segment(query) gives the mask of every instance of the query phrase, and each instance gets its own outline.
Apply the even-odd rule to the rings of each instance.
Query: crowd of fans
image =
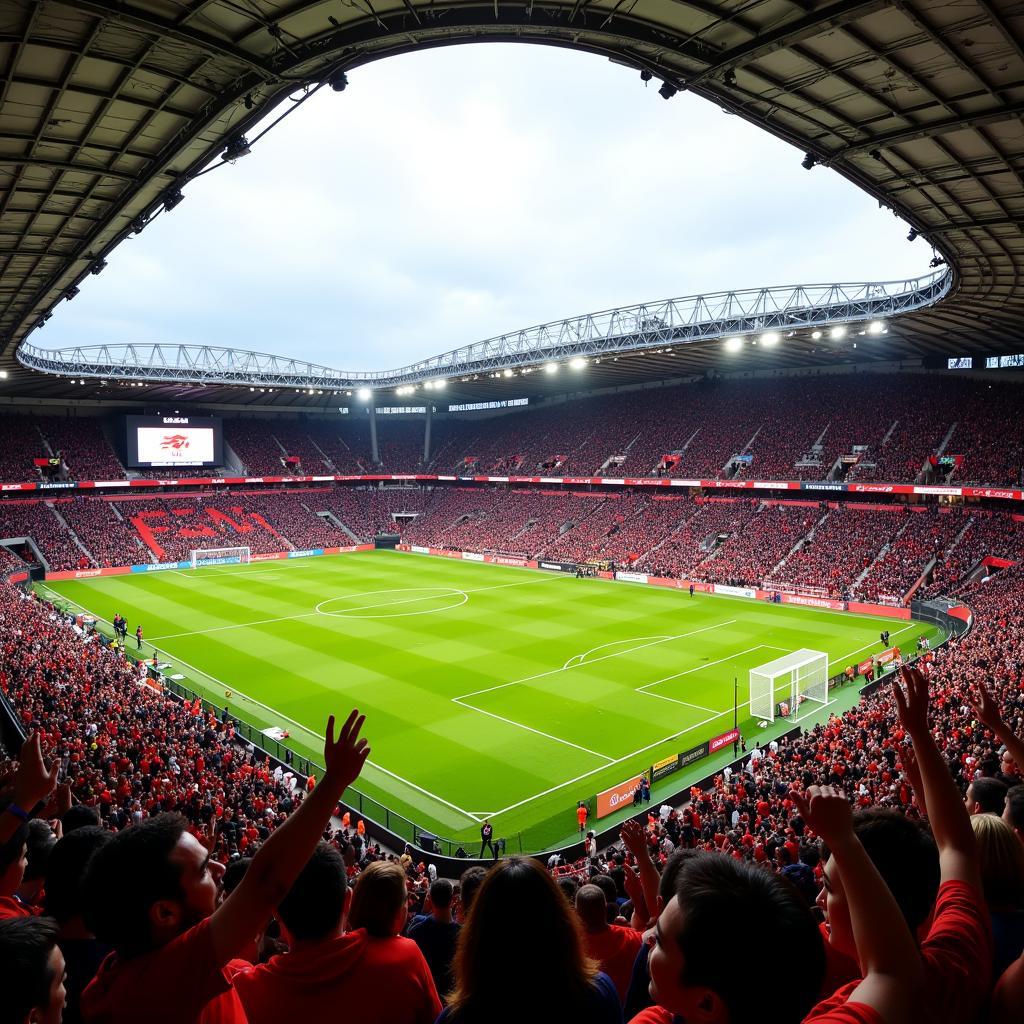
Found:
[[[401,473],[417,472],[587,476],[755,477],[761,479],[843,479],[906,482],[922,479],[1007,486],[1021,484],[1024,449],[1018,392],[1014,385],[927,374],[864,374],[816,374],[758,380],[718,380],[616,393],[526,408],[483,419],[446,415],[440,404],[432,424],[431,458],[423,462],[423,415],[377,415],[378,461],[373,459],[368,420],[362,409],[328,419],[225,419],[225,440],[250,475]],[[0,479],[13,481],[38,478],[31,458],[60,453],[73,479],[118,479],[126,475],[97,418],[4,416],[0,425],[15,444],[0,454]],[[963,456],[958,468],[929,467],[929,458],[942,454]],[[182,470],[176,476],[208,476],[209,470]],[[916,401],[905,401],[910,387]]]
[[[899,600],[913,588],[933,560],[942,557],[966,525],[968,517],[963,510],[945,509],[937,510],[930,507],[917,507],[908,511],[904,523],[887,549],[872,564],[866,576],[857,587],[857,593],[872,601],[881,600]]]
[[[781,1024],[898,1024],[918,1012],[951,1024],[1010,1024],[1024,1015],[1024,657],[1024,569],[1014,567],[966,588],[976,621],[968,635],[926,656],[921,669],[890,677],[851,710],[798,736],[756,745],[680,808],[654,804],[623,826],[618,842],[573,864],[508,857],[489,870],[471,866],[456,886],[412,854],[384,855],[349,819],[331,820],[343,791],[357,776],[369,752],[355,711],[341,727],[329,726],[323,779],[308,789],[237,741],[229,721],[140,685],[138,671],[41,602],[0,584],[0,685],[31,733],[6,795],[15,807],[0,819],[0,974],[12,1020],[61,1021],[100,1021],[152,1020],[262,1022],[316,1019],[338,1012],[388,1022],[570,1020],[669,1024],[678,1018],[720,1024],[769,1013]],[[787,981],[766,991],[727,955],[744,921],[754,921],[758,971]],[[19,820],[24,807],[42,809],[31,826]]]
[[[823,587],[838,596],[848,593],[864,572],[869,568],[883,546],[892,538],[903,523],[900,508],[861,508],[837,505],[815,526],[813,532],[797,550],[790,554],[774,574],[776,580],[797,586]]]
[[[0,538],[31,538],[51,569],[64,568],[75,568],[91,564],[66,527],[56,515],[52,506],[42,501],[14,501],[0,502]]]

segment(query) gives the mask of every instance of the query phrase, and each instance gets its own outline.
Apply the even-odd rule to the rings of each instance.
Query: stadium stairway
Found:
[[[90,565],[95,566],[99,564],[92,552],[87,548],[80,538],[54,504],[50,502],[43,503],[48,507],[55,517],[70,536],[76,545],[83,553],[89,561]]]

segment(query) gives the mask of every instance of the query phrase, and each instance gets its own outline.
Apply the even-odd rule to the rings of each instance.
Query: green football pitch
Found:
[[[414,826],[471,846],[486,815],[510,851],[536,851],[574,837],[576,803],[733,726],[734,680],[738,680],[739,725],[749,745],[787,730],[785,721],[761,731],[747,710],[749,669],[801,648],[828,652],[833,674],[879,650],[879,631],[889,627],[894,643],[909,649],[922,632],[937,640],[939,630],[921,624],[601,580],[396,552],[376,552],[47,583],[43,589],[108,621],[118,611],[151,642],[185,685],[255,728],[284,727],[298,756],[320,761],[326,717],[359,707],[373,754],[357,786],[364,813],[411,837]],[[818,718],[848,706],[857,698],[854,687],[842,687]],[[689,776],[697,779],[731,753],[694,764]],[[665,795],[681,788],[688,778],[677,772],[660,785]]]

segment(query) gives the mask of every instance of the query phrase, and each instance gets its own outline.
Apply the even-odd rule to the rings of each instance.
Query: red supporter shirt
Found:
[[[584,938],[586,954],[599,963],[600,969],[608,975],[614,983],[620,1002],[624,1002],[628,991],[635,960],[643,941],[642,932],[623,926],[611,925],[601,931],[594,933],[585,933]]]
[[[30,916],[32,916],[31,910],[23,903],[12,896],[8,897],[0,897],[0,920]]]
[[[101,965],[98,974],[83,991],[80,1004],[83,1019],[92,1024],[136,1024],[141,1020],[153,1024],[247,1024],[245,1013],[223,969],[217,966],[207,919],[182,934],[158,950],[121,961],[115,953],[108,955]],[[249,966],[240,961],[232,961],[227,970]]]
[[[629,1024],[672,1024],[675,1019],[669,1011],[659,1006],[654,1006],[645,1009],[631,1019]]]
[[[332,939],[274,957],[267,964],[248,967],[233,976],[233,983],[251,1024],[274,1024],[340,1020],[373,1021],[390,1024],[433,1024],[442,1009],[430,971],[416,942],[403,938],[371,939],[363,928]]]
[[[930,1024],[973,1024],[980,1019],[990,988],[993,956],[990,918],[982,893],[963,882],[954,880],[943,883],[940,887],[929,932],[920,947],[925,973],[924,1015]],[[878,1016],[864,1018],[832,1016],[846,1006],[868,1011],[866,1006],[846,1002],[859,981],[851,981],[817,1006],[805,1020],[805,1024],[839,1024],[846,1021],[875,1021]]]

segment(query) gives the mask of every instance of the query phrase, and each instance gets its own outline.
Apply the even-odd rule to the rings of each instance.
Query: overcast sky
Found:
[[[323,89],[256,145],[251,155],[185,186],[186,200],[116,250],[102,276],[87,278],[77,299],[61,305],[34,343],[50,346],[112,342],[186,342],[220,344],[302,356],[343,370],[386,369],[519,327],[625,304],[710,291],[777,284],[900,279],[927,273],[930,252],[922,242],[906,243],[906,226],[842,178],[826,169],[802,170],[800,152],[701,99],[681,93],[667,103],[633,71],[593,56],[545,47],[485,44],[451,47],[385,60],[353,72],[344,94]]]

